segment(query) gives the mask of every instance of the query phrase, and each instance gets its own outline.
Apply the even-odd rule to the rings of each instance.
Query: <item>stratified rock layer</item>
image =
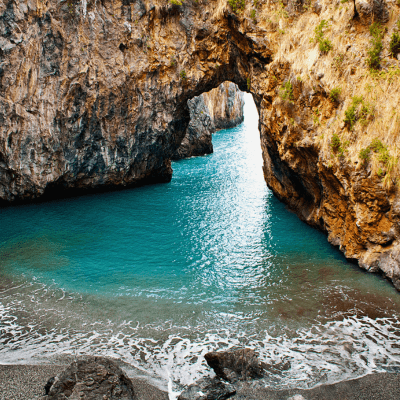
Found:
[[[172,157],[172,159],[180,159],[188,157],[209,154],[213,152],[212,139],[212,134],[217,130],[231,128],[236,126],[243,122],[244,118],[244,101],[243,94],[233,82],[223,82],[219,87],[192,99],[188,101],[188,105],[190,114],[190,121],[185,135],[180,146]]]
[[[190,117],[187,101],[229,80],[253,94],[260,116],[259,124],[266,182],[276,195],[309,224],[327,232],[329,241],[338,246],[348,258],[358,260],[361,267],[374,272],[382,272],[400,290],[400,198],[398,188],[397,144],[400,126],[397,114],[400,102],[400,83],[397,60],[391,59],[388,49],[400,12],[398,5],[380,0],[356,1],[360,16],[355,20],[353,5],[335,0],[320,0],[311,7],[306,1],[260,2],[257,6],[249,3],[237,15],[224,0],[188,0],[179,5],[159,0],[68,1],[12,0],[0,4],[0,197],[6,203],[91,190],[131,186],[153,182],[167,182],[172,176],[170,160],[185,136]],[[371,35],[367,25],[374,20],[387,24],[377,73],[372,78],[367,66]],[[355,109],[353,123],[343,122],[355,96],[362,98]],[[332,42],[328,50],[320,50],[316,32]],[[374,139],[382,141],[381,151],[370,150]],[[331,97],[335,86],[340,96]]]

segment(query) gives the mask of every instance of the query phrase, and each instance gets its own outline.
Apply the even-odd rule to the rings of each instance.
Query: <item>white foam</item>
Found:
[[[275,374],[271,373],[264,381],[265,386],[284,387],[310,387],[322,383],[331,383],[364,375],[372,372],[400,370],[400,351],[398,344],[400,333],[400,321],[397,317],[372,319],[368,317],[347,316],[339,320],[322,324],[317,322],[312,326],[276,336],[267,331],[257,333],[223,328],[209,328],[204,321],[195,326],[185,325],[178,326],[169,320],[162,325],[141,324],[136,321],[123,320],[119,325],[109,319],[105,321],[91,321],[85,313],[85,307],[79,308],[80,300],[62,291],[50,293],[49,288],[35,286],[33,291],[28,284],[14,287],[15,291],[3,291],[0,304],[0,362],[4,364],[46,362],[48,358],[68,354],[74,356],[85,354],[110,356],[126,362],[150,378],[161,377],[161,386],[168,389],[170,399],[174,399],[181,388],[210,373],[202,355],[209,351],[239,346],[250,347],[258,351],[263,362],[274,364],[290,361],[291,369]],[[32,306],[17,295],[28,287]],[[229,313],[214,316],[228,322],[237,316]]]

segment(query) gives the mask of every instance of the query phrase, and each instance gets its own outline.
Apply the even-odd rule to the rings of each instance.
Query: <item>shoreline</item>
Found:
[[[68,367],[69,363],[67,364],[0,364],[0,400],[41,400],[45,394],[44,389],[45,385],[50,378],[56,376]],[[134,376],[127,370],[120,365],[121,367],[131,380],[138,400],[169,400],[167,392],[162,390],[149,382],[149,380],[138,375]],[[117,362],[119,360],[112,359]]]
[[[235,383],[236,394],[231,397],[232,400],[243,400],[247,399],[256,400],[350,400],[395,400],[400,398],[400,373],[382,372],[384,373],[374,373],[358,378],[347,380],[332,384],[323,384],[310,389],[296,389],[296,388],[277,390],[266,388],[264,384],[257,380]],[[36,365],[22,364],[0,364],[0,400],[39,400],[44,399],[44,386],[49,378],[62,372],[69,364],[40,364]],[[132,381],[138,400],[169,400],[168,393],[153,385],[143,377],[134,376],[127,374]]]

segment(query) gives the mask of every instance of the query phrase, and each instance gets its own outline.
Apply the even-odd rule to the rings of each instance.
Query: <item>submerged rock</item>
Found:
[[[123,371],[111,360],[101,357],[90,357],[86,359],[75,361],[63,372],[53,380],[52,385],[50,379],[45,388],[47,394],[46,400],[82,399],[89,400],[137,400],[132,383]]]
[[[205,377],[199,380],[193,384],[189,386],[186,390],[182,392],[178,398],[178,400],[222,400],[227,399],[232,396],[236,393],[236,389],[231,385],[216,378]]]
[[[205,353],[205,358],[208,364],[214,371],[219,378],[233,382],[237,380],[246,380],[264,377],[264,368],[258,357],[257,353],[253,350],[247,348],[245,349],[232,349],[225,351]]]

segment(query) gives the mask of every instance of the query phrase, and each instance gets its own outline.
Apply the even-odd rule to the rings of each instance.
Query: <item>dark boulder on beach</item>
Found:
[[[131,380],[126,375],[113,361],[102,357],[90,357],[83,360],[79,360],[74,362],[63,372],[56,377],[50,388],[46,384],[47,400],[59,400],[74,399],[97,400],[101,399],[114,400],[137,400]]]
[[[214,371],[217,376],[222,379],[233,382],[237,380],[246,380],[264,377],[264,368],[258,357],[258,355],[253,349],[244,348],[246,349],[231,349],[226,351],[210,352],[204,356],[208,364]]]

